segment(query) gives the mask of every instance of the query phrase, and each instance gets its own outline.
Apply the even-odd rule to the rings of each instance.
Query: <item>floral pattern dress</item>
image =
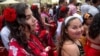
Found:
[[[29,54],[22,46],[18,44],[16,40],[13,38],[11,40],[9,44],[10,48],[9,46],[9,56],[48,56],[48,53],[44,51],[44,47],[41,42],[40,42],[36,36],[32,35],[30,36],[31,40],[28,41],[28,45],[31,49],[33,54]]]

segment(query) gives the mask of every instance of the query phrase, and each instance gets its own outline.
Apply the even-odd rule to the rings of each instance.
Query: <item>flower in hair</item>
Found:
[[[63,6],[59,9],[63,12],[65,12],[67,10],[66,6]]]
[[[37,5],[32,5],[32,7],[31,7],[33,10],[38,8]]]
[[[7,7],[9,8],[5,8],[3,14],[6,21],[10,22],[14,22],[16,19],[16,10],[13,8]]]
[[[87,12],[84,16],[85,19],[88,19],[90,16],[89,12],[88,14]]]

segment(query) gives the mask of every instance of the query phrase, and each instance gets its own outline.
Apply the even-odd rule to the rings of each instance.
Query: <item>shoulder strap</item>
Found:
[[[84,52],[83,47],[81,42],[79,41],[81,45],[79,45],[75,43],[78,47],[80,52],[80,56],[84,54]]]

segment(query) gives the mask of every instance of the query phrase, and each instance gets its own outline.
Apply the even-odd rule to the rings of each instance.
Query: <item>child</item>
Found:
[[[83,47],[82,46],[79,40],[78,40],[82,35],[82,23],[80,19],[74,16],[70,16],[66,18],[65,19],[65,20],[62,25],[61,32],[61,36],[59,40],[58,49],[58,56],[80,56],[84,55]]]

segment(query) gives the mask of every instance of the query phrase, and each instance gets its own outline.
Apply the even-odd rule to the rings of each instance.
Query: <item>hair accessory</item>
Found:
[[[84,19],[88,19],[90,16],[89,12],[88,14],[87,12],[84,16]]]
[[[69,20],[73,18],[75,16],[70,16],[66,18],[65,19],[65,26],[67,24]]]
[[[63,12],[65,12],[67,10],[66,6],[63,6],[59,9]]]
[[[33,10],[38,8],[37,5],[32,5],[31,7]]]
[[[5,8],[3,14],[4,17],[6,21],[10,22],[14,22],[16,19],[16,10],[14,8],[8,7],[9,8]]]
[[[75,17],[76,18],[77,18],[82,22],[80,18],[75,16],[70,16],[66,18],[65,19],[65,26],[68,22],[68,21]]]

